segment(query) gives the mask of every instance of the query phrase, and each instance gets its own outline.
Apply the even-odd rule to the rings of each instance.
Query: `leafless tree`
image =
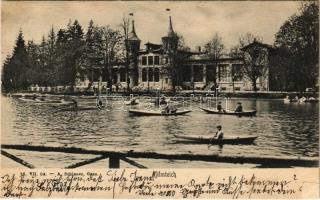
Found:
[[[219,36],[218,33],[215,33],[214,37],[204,46],[206,52],[209,57],[214,64],[215,68],[214,72],[215,71],[217,71],[218,63],[218,59],[223,55],[225,48],[224,43],[223,45],[222,37]],[[215,85],[217,84],[216,82],[216,78],[214,78]],[[216,77],[216,74],[213,76]]]
[[[267,72],[268,58],[268,50],[260,47],[258,46],[254,46],[251,48],[247,49],[245,53],[244,54],[244,66],[243,68],[245,76],[250,79],[254,91],[256,92],[257,90],[257,80],[259,77],[263,77],[266,73]]]

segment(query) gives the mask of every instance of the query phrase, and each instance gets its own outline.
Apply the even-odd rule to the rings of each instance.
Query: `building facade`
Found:
[[[273,47],[255,41],[242,49],[244,53],[242,57],[234,58],[228,56],[224,56],[217,60],[210,59],[206,53],[200,50],[196,52],[178,50],[178,37],[173,29],[171,18],[169,16],[169,26],[168,33],[162,39],[162,44],[146,43],[144,49],[140,49],[140,40],[136,33],[133,21],[131,31],[127,42],[131,45],[129,54],[130,58],[129,72],[130,88],[135,91],[146,91],[159,89],[163,91],[171,91],[174,86],[176,90],[214,90],[217,86],[222,91],[248,91],[253,90],[252,81],[246,75],[245,58],[252,49],[257,49],[267,54],[261,54],[266,61],[263,65],[259,65],[258,67],[265,69],[263,75],[259,76],[256,82],[257,90],[262,91],[269,91],[269,73],[268,68],[269,50]],[[126,71],[124,66],[114,66],[114,89],[124,89],[127,85],[127,78]]]
[[[163,36],[161,44],[148,43],[144,44],[145,48],[141,48],[141,41],[136,33],[134,22],[132,20],[132,27],[127,39],[128,51],[128,59],[127,68],[125,63],[121,63],[115,64],[112,68],[112,91],[127,91],[127,87],[136,92],[143,92],[155,90],[167,91],[178,90],[214,90],[218,88],[222,91],[228,92],[245,91],[253,91],[252,81],[248,75],[250,72],[250,66],[254,70],[258,71],[260,74],[256,81],[256,87],[258,91],[270,91],[269,77],[273,75],[270,74],[269,67],[270,52],[273,48],[269,45],[264,44],[256,41],[242,48],[243,53],[242,56],[232,57],[225,55],[216,60],[212,60],[208,55],[200,49],[196,51],[179,50],[179,39],[173,28],[171,17],[169,17],[169,26],[167,34]],[[100,78],[96,78],[92,83],[87,79],[77,81],[75,91],[81,91],[88,90],[88,88],[95,90],[107,90],[107,77],[101,69],[97,69],[98,74],[100,74]],[[258,54],[258,59],[253,60],[252,56]],[[56,91],[62,91],[66,88],[57,88]],[[31,90],[40,90],[34,88]]]

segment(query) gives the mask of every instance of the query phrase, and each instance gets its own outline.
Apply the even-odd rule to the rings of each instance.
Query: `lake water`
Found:
[[[200,103],[187,101],[184,106],[194,111],[183,116],[156,116],[140,117],[130,116],[127,111],[128,107],[123,106],[122,100],[107,100],[108,109],[72,112],[62,112],[59,105],[40,104],[22,101],[17,98],[2,97],[1,144],[23,144],[53,146],[80,147],[89,149],[114,150],[152,151],[164,153],[186,153],[231,155],[274,156],[304,156],[311,157],[318,156],[319,140],[319,105],[308,103],[300,104],[296,103],[286,104],[281,100],[257,100],[231,99],[223,102],[223,106],[233,110],[238,100],[242,102],[244,109],[258,109],[256,117],[242,117],[207,114],[199,109]],[[176,143],[174,134],[213,136],[217,125],[222,125],[225,136],[233,135],[242,136],[259,136],[253,145],[225,145],[221,148],[217,146],[210,146],[199,144],[186,144]],[[9,150],[7,151],[24,159],[37,167],[63,167],[90,158],[97,157],[93,155],[75,155],[59,153],[44,153]],[[244,167],[252,165],[240,165],[221,163],[164,160],[136,159],[140,163],[151,168],[162,168],[171,167],[184,168],[207,167]],[[95,100],[78,98],[79,106],[95,106]],[[107,161],[103,160],[84,167],[107,167]],[[21,167],[17,164],[10,164],[10,162],[2,162],[2,167]],[[202,103],[202,106],[215,105],[215,101]],[[121,162],[121,167],[130,166]]]

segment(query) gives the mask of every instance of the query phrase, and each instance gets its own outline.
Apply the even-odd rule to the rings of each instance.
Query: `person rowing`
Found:
[[[243,112],[243,110],[241,102],[238,102],[238,105],[236,109],[235,108],[235,112]]]
[[[211,145],[213,140],[215,139],[222,140],[223,138],[224,132],[223,134],[222,127],[223,126],[219,125],[217,126],[217,130],[215,134],[210,140],[209,144],[208,145],[208,149]]]
[[[73,105],[74,103],[74,108],[78,108],[78,104],[76,100],[74,99],[72,99]]]
[[[168,102],[164,108],[163,113],[169,114],[176,113],[177,109],[177,108],[169,106]]]
[[[104,107],[103,106],[102,102],[100,98],[97,99],[97,104],[96,105],[99,110],[100,110]]]

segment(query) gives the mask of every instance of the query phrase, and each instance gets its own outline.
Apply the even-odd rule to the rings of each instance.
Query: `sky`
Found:
[[[212,38],[216,32],[221,36],[225,47],[229,48],[237,44],[239,37],[249,32],[262,37],[264,43],[273,44],[275,38],[275,34],[283,23],[292,15],[298,12],[301,3],[296,1],[242,1],[238,2],[228,1],[176,1],[172,2],[162,1],[151,1],[147,2],[137,1],[97,1],[93,2],[85,1],[24,1],[20,2],[16,1],[2,1],[1,12],[1,60],[3,61],[7,55],[11,54],[20,28],[22,29],[25,41],[33,40],[38,44],[41,40],[43,35],[47,36],[50,28],[53,26],[56,31],[61,28],[65,28],[69,20],[78,20],[86,33],[86,31],[91,18],[96,25],[109,25],[116,29],[120,29],[119,25],[123,16],[129,17],[129,13],[134,13],[135,26],[137,35],[142,41],[142,45],[147,42],[160,43],[162,38],[168,32],[168,16],[172,15],[173,29],[184,36],[187,45],[193,50],[198,46],[202,46]],[[170,12],[165,10],[169,8]]]

